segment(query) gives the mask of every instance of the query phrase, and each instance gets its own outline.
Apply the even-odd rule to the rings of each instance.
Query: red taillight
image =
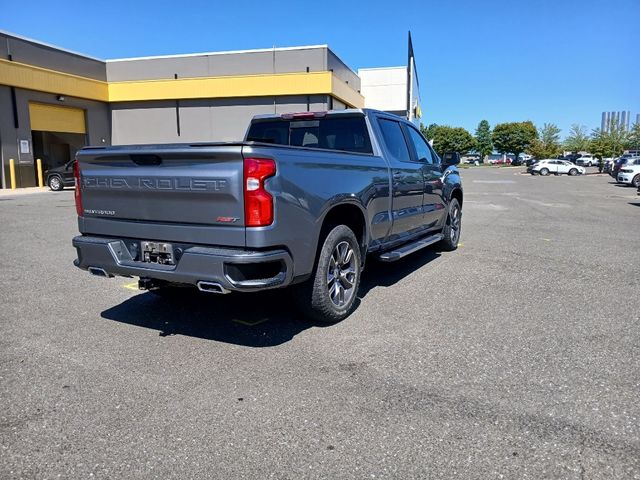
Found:
[[[79,165],[77,159],[73,165],[73,171],[75,182],[75,193],[74,193],[76,209],[78,216],[83,216],[83,210],[81,192],[81,183]]]
[[[274,215],[273,198],[264,188],[264,180],[276,174],[276,168],[275,161],[271,159],[253,158],[244,158],[244,192],[245,226],[250,227],[257,227],[270,225],[273,221]]]

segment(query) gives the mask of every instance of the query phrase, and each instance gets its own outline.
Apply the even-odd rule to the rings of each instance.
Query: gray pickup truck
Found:
[[[439,241],[443,250],[455,250],[460,235],[463,192],[458,169],[459,155],[452,153],[441,160],[413,124],[393,115],[368,109],[279,115],[257,116],[252,121],[243,142],[103,147],[87,147],[78,152],[74,169],[76,181],[75,197],[80,235],[72,240],[77,252],[76,266],[98,276],[139,276],[139,287],[167,297],[187,286],[211,293],[245,292],[293,286],[296,300],[311,318],[334,323],[352,312],[367,254],[389,263]]]

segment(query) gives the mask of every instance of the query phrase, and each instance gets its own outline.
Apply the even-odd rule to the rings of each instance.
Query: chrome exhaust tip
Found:
[[[88,267],[88,271],[93,275],[98,276],[105,278],[112,278],[115,276],[111,274],[110,274],[103,269],[104,268],[96,267]]]
[[[226,294],[230,293],[230,291],[221,286],[219,283],[214,282],[202,281],[198,281],[196,285],[199,290],[203,292],[210,293],[222,294]]]

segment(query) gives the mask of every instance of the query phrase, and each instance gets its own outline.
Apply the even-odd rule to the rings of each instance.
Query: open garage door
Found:
[[[30,123],[33,143],[34,158],[42,158],[44,172],[67,165],[75,156],[76,151],[86,145],[86,132],[85,113],[83,109],[57,105],[29,102]],[[71,175],[71,169],[65,169],[62,173]]]
[[[55,105],[29,102],[29,109],[31,130],[41,131],[71,133],[80,134],[86,134],[85,114],[84,110],[77,108]]]

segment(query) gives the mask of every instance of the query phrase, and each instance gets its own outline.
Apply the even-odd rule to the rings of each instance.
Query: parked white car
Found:
[[[537,162],[526,170],[533,175],[540,175],[545,176],[551,173],[557,175],[566,174],[572,176],[586,173],[586,169],[583,167],[564,160],[552,159],[544,159]]]
[[[578,165],[590,167],[598,164],[598,159],[592,155],[590,154],[583,154],[575,161]]]
[[[620,169],[618,173],[617,180],[620,183],[631,185],[636,188],[640,188],[640,165],[625,165]]]

